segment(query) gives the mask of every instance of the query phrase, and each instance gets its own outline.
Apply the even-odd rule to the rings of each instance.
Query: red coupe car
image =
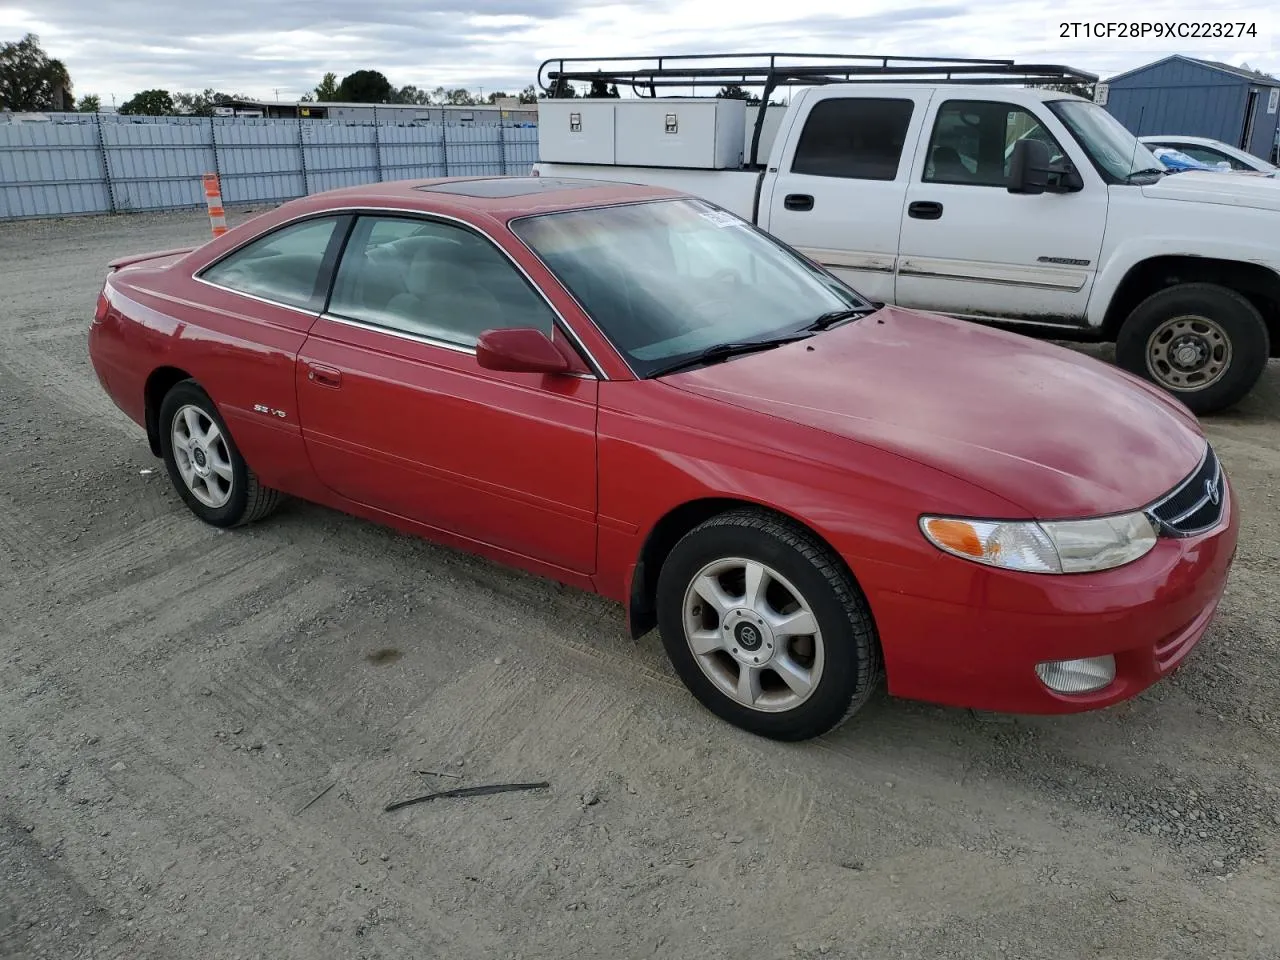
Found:
[[[1230,484],[1192,414],[1154,386],[1073,351],[958,320],[875,304],[774,238],[713,205],[672,191],[582,180],[481,178],[389,183],[335,191],[289,202],[196,249],[123,258],[110,266],[90,334],[91,361],[108,395],[141,426],[190,510],[223,528],[263,518],[288,494],[413,532],[623,602],[633,636],[657,627],[676,671],[698,699],[722,718],[764,736],[794,740],[820,735],[856,711],[883,678],[891,695],[1003,712],[1056,713],[1102,707],[1132,696],[1176,668],[1210,625],[1235,553],[1239,522]]]

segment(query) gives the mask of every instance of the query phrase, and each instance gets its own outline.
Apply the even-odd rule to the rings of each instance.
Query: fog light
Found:
[[[1068,694],[1082,694],[1094,692],[1105,687],[1115,679],[1116,673],[1114,656],[1109,655],[1099,657],[1039,663],[1035,669],[1037,674],[1044,684],[1057,693]]]

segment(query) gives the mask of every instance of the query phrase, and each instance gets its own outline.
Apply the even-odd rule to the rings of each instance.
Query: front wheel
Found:
[[[1116,347],[1117,363],[1123,368],[1162,387],[1198,415],[1216,412],[1234,405],[1250,391],[1262,374],[1271,348],[1266,323],[1257,308],[1240,293],[1212,283],[1184,283],[1161,290],[1140,303],[1121,326]]]
[[[676,544],[660,570],[657,588],[657,613],[664,647],[682,681],[707,708],[730,723],[757,734],[779,740],[800,740],[818,736],[841,724],[866,702],[879,676],[879,648],[870,612],[856,583],[824,544],[803,528],[761,510],[745,509],[719,514],[696,527]]]

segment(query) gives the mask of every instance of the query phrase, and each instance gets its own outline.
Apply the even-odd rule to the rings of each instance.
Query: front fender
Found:
[[[1088,325],[1097,330],[1103,327],[1112,301],[1125,279],[1133,269],[1149,259],[1175,257],[1245,263],[1266,268],[1280,275],[1280,263],[1275,242],[1244,241],[1227,236],[1207,235],[1193,240],[1146,235],[1120,242],[1105,258],[1105,264],[1096,277],[1088,308]],[[1277,218],[1276,230],[1280,230],[1280,218]]]

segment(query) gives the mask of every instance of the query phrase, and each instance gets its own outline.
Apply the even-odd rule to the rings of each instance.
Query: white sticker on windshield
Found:
[[[720,227],[730,227],[740,225],[741,221],[736,217],[729,213],[711,208],[708,208],[700,214],[703,218]]]

